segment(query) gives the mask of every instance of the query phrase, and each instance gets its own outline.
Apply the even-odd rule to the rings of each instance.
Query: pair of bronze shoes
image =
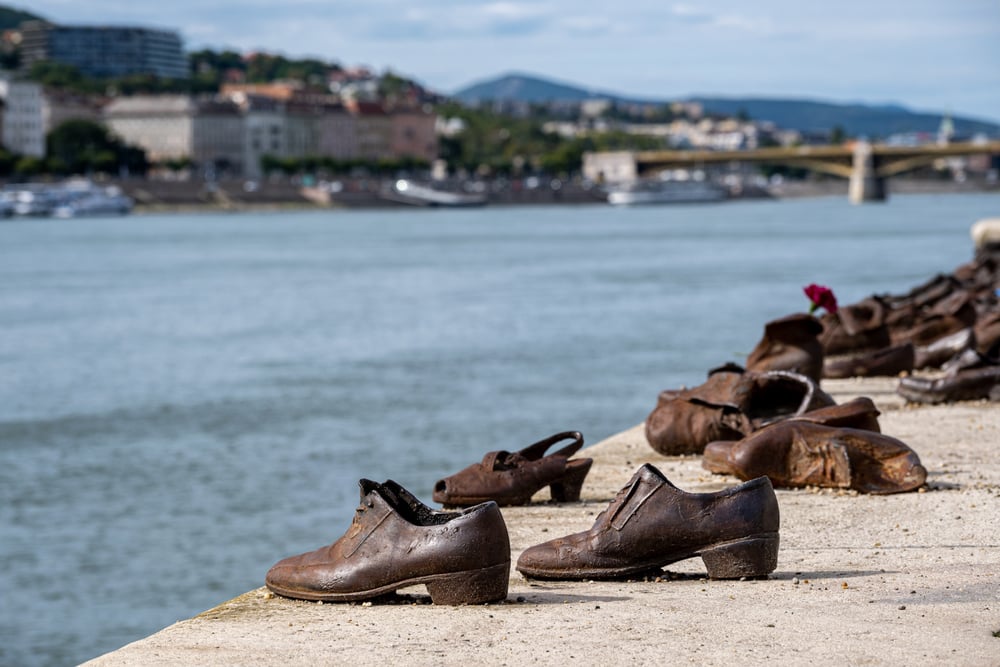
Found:
[[[266,585],[272,592],[285,597],[318,601],[347,602],[374,599],[413,585],[424,584],[434,604],[478,604],[505,600],[509,585],[510,551],[508,532],[496,502],[490,501],[459,511],[434,511],[393,481],[381,483],[361,480],[361,501],[352,524],[343,536],[328,546],[277,562],[266,575]],[[687,558],[701,557],[711,579],[766,576],[776,568],[779,534],[779,510],[773,488],[766,477],[718,493],[692,494],[679,490],[651,465],[642,466],[598,518],[590,530],[536,545],[522,552],[516,568],[527,577],[547,579],[617,578],[646,573]]]
[[[349,530],[331,545],[277,562],[266,575],[266,586],[277,595],[298,599],[338,602],[362,601],[387,595],[407,586],[425,584],[433,603],[458,605],[494,602],[507,598],[511,554],[508,533],[497,503],[493,499],[458,511],[436,511],[426,506],[397,483],[361,480],[361,501]],[[589,530],[528,548],[518,560],[518,569],[527,577],[550,579],[616,578],[645,573],[687,558],[701,557],[711,578],[763,577],[776,569],[779,517],[777,501],[770,481],[764,477],[718,493],[692,494],[679,490],[648,463],[640,468]],[[546,447],[570,436],[575,442],[551,456],[565,459],[583,444],[576,432],[553,436],[518,453],[528,463],[540,461]],[[507,499],[531,497],[524,491],[500,496]],[[551,485],[553,477],[536,475],[532,487],[545,480]],[[487,456],[490,461],[507,458]],[[457,497],[467,501],[472,495]]]
[[[798,487],[815,486],[846,489],[872,494],[889,494],[915,490],[925,483],[927,472],[916,453],[900,440],[881,434],[877,418],[879,413],[870,399],[862,397],[844,404],[827,407],[763,427],[740,440],[708,443],[703,454],[703,466],[712,472],[733,475],[744,480],[766,475],[776,487]]]

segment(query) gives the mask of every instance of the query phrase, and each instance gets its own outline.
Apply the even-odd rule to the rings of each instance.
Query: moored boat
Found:
[[[615,205],[631,205],[685,203],[703,203],[724,201],[729,195],[724,187],[706,180],[646,180],[633,182],[608,190],[608,203]]]
[[[488,202],[485,193],[474,193],[456,192],[436,189],[407,179],[399,179],[392,186],[389,192],[382,194],[383,198],[400,203],[418,206],[465,207],[473,206],[483,206]]]

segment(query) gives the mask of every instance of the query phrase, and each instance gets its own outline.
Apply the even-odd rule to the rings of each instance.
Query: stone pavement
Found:
[[[603,582],[527,582],[512,567],[509,597],[501,604],[459,607],[432,606],[422,586],[408,589],[390,603],[326,604],[286,600],[259,588],[85,664],[90,665],[201,665],[394,664],[433,665],[613,664],[730,665],[736,662],[794,665],[1000,665],[1000,411],[1000,404],[980,402],[940,406],[906,406],[894,393],[895,380],[886,379],[824,380],[823,387],[841,402],[862,394],[872,397],[882,411],[882,430],[915,448],[929,472],[928,485],[919,492],[880,497],[820,489],[778,490],[782,521],[778,568],[768,580],[708,581],[699,558],[672,565],[656,580]],[[711,475],[700,467],[700,457],[663,457],[646,445],[641,424],[583,451],[595,459],[581,503],[551,505],[544,489],[529,507],[503,509],[510,533],[513,561],[527,546],[587,528],[640,464],[651,461],[679,488],[693,492],[715,491],[737,483],[735,478]]]

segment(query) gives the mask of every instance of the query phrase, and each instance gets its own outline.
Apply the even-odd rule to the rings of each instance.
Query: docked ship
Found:
[[[636,205],[682,203],[703,203],[723,201],[728,198],[728,191],[722,186],[706,180],[639,180],[609,189],[607,202],[614,205]]]

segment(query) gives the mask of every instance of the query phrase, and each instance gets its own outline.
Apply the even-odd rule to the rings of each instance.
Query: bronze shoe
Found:
[[[881,413],[869,397],[858,397],[845,403],[812,410],[790,419],[828,426],[865,430],[877,433],[881,432],[877,417]],[[729,460],[732,451],[742,441],[738,440],[715,441],[708,444],[703,451],[703,467],[711,471],[721,473],[732,473],[732,465]]]
[[[991,400],[1000,400],[1000,366],[990,365],[983,367],[963,369],[936,379],[914,376],[901,378],[897,387],[897,393],[910,402],[937,404],[949,402],[986,399]]]
[[[836,313],[825,313],[820,320],[824,328],[820,340],[826,357],[845,354],[877,350],[890,345],[890,332],[886,322],[886,306],[878,297],[869,297],[857,303],[840,307]]]
[[[527,505],[534,494],[549,485],[552,499],[558,502],[574,502],[579,500],[582,486],[593,462],[591,458],[568,459],[583,446],[583,436],[578,432],[562,432],[535,443],[517,452],[495,451],[487,453],[481,462],[469,466],[455,474],[438,481],[434,487],[433,500],[447,507],[463,507],[491,500],[502,506]],[[570,444],[547,456],[543,456],[549,447],[564,440],[573,440]]]
[[[517,569],[527,577],[543,579],[609,579],[644,573],[679,561],[698,556],[702,558],[710,578],[719,579],[765,576],[776,568],[779,537],[779,508],[771,483],[764,477],[717,493],[692,494],[679,490],[652,465],[646,464],[640,467],[629,482],[598,517],[590,530],[555,539],[529,548],[518,558]]]
[[[746,366],[747,371],[760,371],[779,370],[795,372],[807,376],[817,383],[821,379],[823,367],[824,351],[818,337],[823,331],[823,325],[811,315],[802,313],[791,315],[769,322],[765,326],[763,337],[748,356]]]
[[[272,567],[266,575],[266,586],[276,594],[297,599],[339,602],[367,600],[416,584],[425,584],[433,603],[454,605],[493,602],[506,598],[509,580],[510,552],[508,533],[497,504],[490,502],[457,512],[439,512],[427,507],[395,482],[377,483],[364,479],[360,481],[361,501],[351,526],[344,535],[331,545],[303,554],[283,559]]]
[[[900,373],[913,371],[915,365],[916,353],[912,343],[907,342],[899,345],[887,347],[873,351],[863,351],[825,358],[824,364],[824,378],[832,378],[898,376]]]
[[[778,487],[797,487],[814,486],[851,489],[870,494],[888,494],[915,490],[924,484],[927,473],[915,452],[899,440],[873,431],[833,426],[796,419],[773,424],[735,443],[711,443],[706,447],[703,466],[713,472],[731,474],[741,479],[749,479],[765,475]]]
[[[737,365],[728,365],[712,371],[705,383],[689,390],[665,391],[660,394],[657,405],[647,418],[645,428],[647,440],[653,449],[664,455],[700,454],[707,443],[718,440],[738,440],[765,424],[833,404],[833,399],[823,391],[809,377],[787,371],[745,371]]]

